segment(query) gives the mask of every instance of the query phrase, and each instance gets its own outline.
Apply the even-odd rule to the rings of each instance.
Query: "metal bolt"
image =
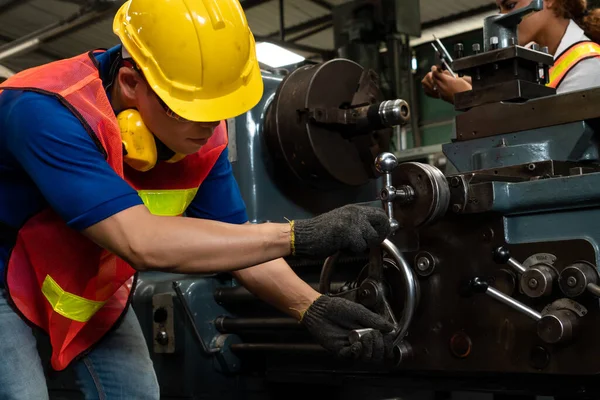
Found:
[[[536,43],[534,43],[533,45],[532,43],[531,49],[535,51],[540,51],[540,45]]]
[[[452,177],[450,183],[452,187],[458,187],[460,184],[460,178],[456,177]]]
[[[481,52],[481,47],[479,43],[476,43],[472,45],[472,49],[475,54],[479,54],[480,50]]]
[[[530,164],[529,164],[527,168],[531,171],[534,171],[536,169],[536,165],[532,163]]]
[[[366,297],[370,295],[370,291],[366,289],[363,289],[360,293],[361,297]]]
[[[426,257],[420,257],[417,261],[417,267],[419,271],[425,271],[429,269],[431,264],[430,265],[430,260]]]
[[[549,50],[548,46],[545,46],[541,48],[541,51],[544,53],[549,54]]]
[[[494,36],[490,38],[490,47],[492,50],[496,50],[498,48],[499,42],[499,38]]]
[[[535,278],[531,278],[528,283],[528,286],[532,289],[533,289],[537,288],[538,284],[538,282]]]
[[[577,279],[575,277],[571,276],[567,278],[567,285],[570,287],[575,287],[577,284]]]

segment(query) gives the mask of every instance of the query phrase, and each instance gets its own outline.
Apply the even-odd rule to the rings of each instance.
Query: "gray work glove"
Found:
[[[298,256],[326,257],[342,250],[358,253],[364,252],[370,247],[379,245],[391,232],[389,220],[383,209],[366,206],[348,205],[309,219],[294,221],[293,226],[294,240],[292,254]]]
[[[393,339],[390,333],[394,328],[392,324],[379,315],[372,312],[360,304],[341,298],[322,295],[306,311],[302,319],[302,323],[321,346],[342,358],[349,358],[366,362],[381,363],[393,357]],[[351,344],[349,340],[351,330],[373,328],[374,331],[362,337],[358,342]]]

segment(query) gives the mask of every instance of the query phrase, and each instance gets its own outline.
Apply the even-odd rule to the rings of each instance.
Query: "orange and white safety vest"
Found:
[[[576,66],[580,62],[586,59],[600,57],[600,45],[591,41],[582,41],[574,44],[557,57],[553,66],[550,70],[550,81],[547,86],[557,89],[570,70]]]
[[[9,298],[16,311],[26,320],[40,327],[49,334],[52,347],[51,363],[54,369],[61,370],[67,367],[71,361],[85,353],[115,326],[126,312],[132,295],[136,271],[123,260],[100,247],[67,225],[49,206],[32,217],[20,228],[15,245],[8,260],[5,283]],[[227,133],[223,120],[206,145],[197,152],[176,163],[159,163],[151,171],[141,173],[124,164],[121,134],[118,123],[100,78],[94,56],[93,52],[26,70],[10,78],[0,86],[0,90],[21,90],[32,91],[55,97],[77,117],[93,139],[114,171],[136,189],[152,214],[174,216],[181,215],[190,204],[198,189],[227,145]]]

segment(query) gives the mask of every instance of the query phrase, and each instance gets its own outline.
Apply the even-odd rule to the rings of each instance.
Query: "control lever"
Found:
[[[507,264],[517,272],[520,276],[519,282],[521,291],[531,298],[536,298],[551,295],[554,282],[557,278],[557,272],[552,268],[543,264],[537,264],[529,268],[524,266],[514,258],[512,258],[508,249],[504,247],[498,247],[493,252],[493,260],[499,264]]]
[[[490,51],[493,46],[502,49],[518,43],[518,26],[526,16],[534,12],[543,11],[543,0],[533,0],[529,5],[504,15],[495,15],[488,17],[484,20],[484,51]]]
[[[579,322],[576,315],[571,310],[553,310],[544,315],[514,299],[491,286],[487,281],[478,277],[473,279],[469,283],[469,287],[473,293],[478,293],[485,294],[497,300],[532,319],[537,322],[537,333],[540,339],[546,343],[551,344],[563,343],[571,340],[575,334],[578,328]]]
[[[380,197],[389,219],[392,234],[399,228],[399,224],[395,218],[393,209],[395,200],[401,204],[407,204],[413,202],[415,198],[415,193],[413,188],[407,185],[403,185],[398,188],[395,188],[392,183],[392,172],[398,165],[397,157],[393,154],[388,152],[384,152],[377,157],[375,161],[375,167],[378,173],[383,174],[384,180],[384,186],[380,193]]]

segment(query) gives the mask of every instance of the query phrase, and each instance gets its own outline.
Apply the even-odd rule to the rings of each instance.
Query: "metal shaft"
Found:
[[[215,326],[220,333],[235,333],[248,330],[304,330],[303,326],[296,320],[291,318],[240,318],[220,317],[215,320]]]
[[[536,321],[542,320],[542,314],[532,309],[512,298],[506,295],[493,287],[489,286],[486,292],[486,294],[495,299],[524,314]]]
[[[309,344],[305,343],[293,344],[265,343],[243,343],[241,344],[232,344],[230,348],[234,352],[281,352],[288,353],[286,352],[299,353],[324,353],[328,351],[318,344]]]
[[[527,272],[528,269],[526,268],[521,264],[513,258],[510,258],[507,262],[508,265],[515,269],[518,273],[522,274],[526,272]]]

